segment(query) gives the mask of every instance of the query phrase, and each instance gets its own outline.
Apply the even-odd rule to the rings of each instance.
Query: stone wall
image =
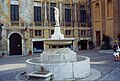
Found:
[[[107,35],[111,38],[111,42],[115,40],[116,39],[118,39],[117,36],[120,30],[120,22],[119,24],[120,18],[118,17],[120,17],[119,13],[120,15],[120,9],[119,11],[120,7],[120,1],[118,0],[112,0],[112,6],[114,7],[110,8],[109,7],[110,14],[113,14],[113,16],[109,17],[107,17],[107,13],[108,15],[107,10],[107,1],[109,0],[92,0],[92,11],[93,17],[92,15],[93,19],[93,34],[94,42],[96,42],[96,38],[95,31],[98,31],[98,28],[101,32],[101,41],[102,39],[102,35],[105,34],[103,35]],[[95,21],[95,7],[96,3],[99,3],[100,5],[100,21],[101,22]],[[97,22],[97,24],[95,23]]]

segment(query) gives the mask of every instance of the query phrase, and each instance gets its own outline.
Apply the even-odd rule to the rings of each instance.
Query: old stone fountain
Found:
[[[29,74],[35,71],[37,71],[41,68],[39,67],[43,67],[48,71],[53,74],[53,80],[69,80],[67,79],[75,80],[77,78],[82,78],[86,77],[90,75],[90,58],[89,58],[85,56],[78,57],[80,58],[78,62],[78,60],[76,54],[77,53],[72,50],[63,46],[67,45],[72,45],[74,40],[74,38],[64,38],[64,36],[61,32],[60,30],[59,19],[59,12],[58,8],[55,7],[55,18],[56,24],[54,28],[54,33],[51,37],[51,38],[44,40],[45,49],[43,53],[41,53],[40,57],[32,58],[27,60],[26,63],[26,73]],[[64,47],[62,48],[58,48],[60,47],[54,48],[51,47],[53,46],[62,46]]]

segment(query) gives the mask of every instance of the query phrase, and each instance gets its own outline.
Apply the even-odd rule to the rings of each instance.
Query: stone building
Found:
[[[4,13],[1,17],[0,15],[0,22],[2,22],[6,31],[5,39],[2,41],[6,41],[3,46],[7,47],[2,50],[7,50],[8,55],[27,55],[30,50],[33,52],[39,52],[42,50],[44,50],[44,39],[50,38],[54,31],[53,31],[55,24],[54,11],[54,7],[58,7],[60,11],[60,20],[61,32],[64,34],[65,38],[75,38],[74,44],[75,48],[74,50],[83,49],[89,49],[89,44],[87,43],[91,40],[90,33],[91,28],[89,26],[89,7],[88,9],[89,4],[85,1],[87,0],[0,0],[0,4],[3,8]]]
[[[120,22],[119,24],[120,18],[119,19],[120,15],[120,0],[92,0],[91,5],[92,3],[92,18],[93,34],[93,41],[94,41],[96,46],[100,46],[102,42],[103,35],[109,36],[110,38],[111,43],[112,45],[113,41],[118,39],[117,35],[120,33]]]

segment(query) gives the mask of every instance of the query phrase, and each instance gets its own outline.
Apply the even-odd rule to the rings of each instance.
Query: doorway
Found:
[[[81,40],[81,50],[87,50],[87,40]]]
[[[10,51],[10,55],[22,55],[22,36],[21,38],[20,34],[16,33],[14,33],[10,36],[9,40],[10,46],[9,44]]]
[[[100,35],[100,31],[96,31],[96,46],[100,46],[100,39],[101,39]]]
[[[43,52],[44,48],[44,42],[42,41],[36,41],[34,42],[33,43],[33,52],[35,53],[39,53]]]

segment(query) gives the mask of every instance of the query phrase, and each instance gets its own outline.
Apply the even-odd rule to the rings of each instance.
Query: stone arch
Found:
[[[21,35],[19,36],[21,36],[23,40],[23,35],[19,32],[11,32],[8,36],[8,40],[9,38],[13,33],[17,33]]]

